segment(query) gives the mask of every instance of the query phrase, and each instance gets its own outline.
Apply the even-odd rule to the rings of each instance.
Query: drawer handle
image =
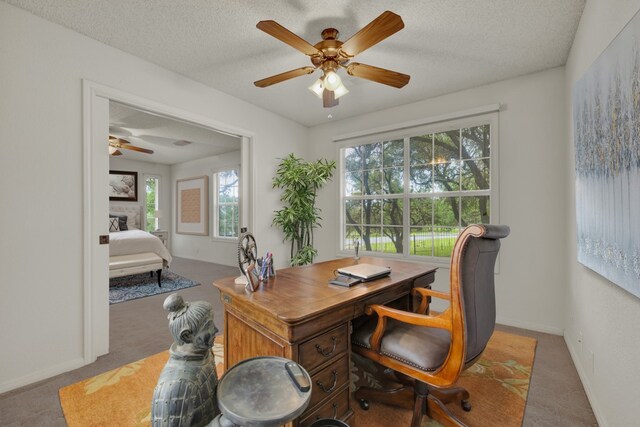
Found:
[[[321,389],[323,391],[326,393],[331,393],[335,388],[337,384],[337,370],[333,370],[332,372],[333,376],[333,384],[328,388],[325,387],[321,381],[317,380],[316,382],[317,384]]]
[[[317,352],[321,354],[325,357],[327,357],[331,356],[334,352],[336,348],[337,343],[337,339],[336,335],[331,337],[333,344],[331,350],[322,349],[322,347],[318,344],[315,345]]]
[[[330,418],[337,419],[337,413],[338,405],[335,403],[332,404],[333,410],[333,416]],[[316,420],[318,420],[320,419],[320,415],[316,415]]]

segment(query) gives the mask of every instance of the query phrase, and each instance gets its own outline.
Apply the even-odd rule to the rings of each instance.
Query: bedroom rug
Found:
[[[446,405],[469,426],[521,426],[524,413],[535,352],[536,339],[496,331],[480,361],[473,367],[463,373],[459,383],[470,391],[473,408],[469,413],[464,412],[458,404]],[[148,426],[150,422],[150,406],[154,388],[161,371],[168,358],[168,350],[60,389],[59,394],[64,416],[69,427],[92,426]],[[410,410],[400,409],[373,401],[368,411],[361,410],[357,402],[352,401],[352,407],[355,411],[358,425],[370,427],[408,426],[412,415]],[[214,350],[218,376],[223,374],[223,340],[221,335],[215,339]],[[367,383],[367,375],[358,367],[352,366],[354,382],[351,388]],[[433,427],[441,425],[424,417],[422,427]]]
[[[158,286],[156,275],[151,278],[149,273],[145,273],[115,278],[111,278],[109,282],[109,303],[113,304],[158,294],[170,292],[199,285],[199,283],[192,281],[170,271],[164,270],[162,274],[161,287]]]

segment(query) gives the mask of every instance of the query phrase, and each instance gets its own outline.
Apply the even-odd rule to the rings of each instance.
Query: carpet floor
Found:
[[[494,426],[519,427],[522,423],[534,358],[536,339],[496,331],[481,359],[471,368],[464,373],[459,384],[471,391],[472,412],[464,412],[456,402],[447,406],[470,427],[490,425]],[[131,426],[147,426],[150,421],[150,404],[153,390],[162,369],[168,358],[168,351],[160,353],[65,387],[59,391],[62,408],[69,427],[101,426],[106,425]],[[396,408],[372,401],[369,411],[361,410],[356,402],[352,402],[358,425],[374,427],[401,426],[410,425],[412,410]],[[354,382],[351,389],[371,384],[370,375],[375,367],[365,359],[355,359],[357,363],[352,368]],[[221,336],[217,336],[213,349],[219,377],[223,372],[223,348]],[[422,425],[432,427],[441,425],[424,417]]]
[[[114,278],[111,278],[109,282],[109,304],[115,304],[131,300],[174,291],[200,285],[195,281],[188,279],[168,270],[164,270],[161,275],[161,286],[158,287],[157,276],[145,273]]]
[[[172,340],[168,330],[166,312],[162,307],[166,295],[156,295],[110,306],[110,335],[109,354],[100,357],[92,364],[0,395],[0,425],[4,427],[33,426],[65,427],[66,423],[62,411],[58,394],[60,388],[169,349]],[[531,379],[522,427],[597,426],[596,420],[575,368],[563,337],[524,329],[498,325],[496,329],[537,339],[536,358]],[[238,268],[200,261],[174,257],[170,270],[203,285],[181,290],[180,294],[188,301],[207,300],[214,306],[216,326],[222,331],[224,327],[222,304],[219,293],[211,284],[215,279],[238,275]]]

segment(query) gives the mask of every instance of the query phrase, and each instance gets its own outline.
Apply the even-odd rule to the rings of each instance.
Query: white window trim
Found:
[[[223,171],[234,170],[238,170],[238,177],[239,181],[238,186],[238,234],[241,227],[242,217],[242,176],[241,165],[236,164],[223,167],[218,167],[211,171],[212,175],[213,187],[212,207],[211,211],[213,212],[212,219],[212,231],[211,236],[212,241],[219,241],[224,242],[237,241],[238,237],[232,237],[218,236],[218,229],[219,213],[218,209],[219,203],[219,185],[218,174]]]
[[[413,136],[487,124],[490,124],[491,152],[490,162],[491,188],[489,192],[490,198],[490,223],[499,224],[499,132],[499,105],[495,104],[458,113],[449,114],[400,124],[392,128],[386,127],[368,130],[334,137],[340,181],[338,188],[337,219],[338,217],[336,256],[341,257],[353,256],[353,251],[343,250],[344,236],[344,208],[345,170],[343,150],[349,147],[371,143],[408,138]],[[359,254],[378,257],[399,259],[410,261],[427,263],[446,268],[450,267],[450,258],[413,255],[363,251]],[[406,190],[401,196],[393,195],[404,199],[404,205],[409,207],[408,200],[414,196]],[[403,212],[403,228],[409,221],[409,209],[405,208]],[[403,247],[408,248],[409,240],[409,233],[404,233]],[[408,189],[408,177],[405,173],[405,190]],[[405,148],[405,164],[407,164],[409,154]],[[496,272],[500,271],[499,266],[496,262]],[[387,197],[392,195],[383,195],[382,199]]]
[[[148,178],[155,178],[158,182],[156,189],[156,205],[155,209],[156,211],[160,210],[160,194],[162,178],[161,175],[155,174],[151,174],[143,173],[144,181],[144,190],[145,198],[143,202],[145,217],[144,219],[145,229],[146,232],[147,221],[146,212],[147,214],[146,203],[146,183]],[[155,219],[156,223],[154,231],[159,229],[159,220],[158,218]]]

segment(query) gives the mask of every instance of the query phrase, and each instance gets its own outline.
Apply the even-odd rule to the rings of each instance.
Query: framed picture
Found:
[[[208,236],[209,232],[209,211],[208,188],[208,176],[202,176],[198,177],[176,180],[176,233],[181,234]]]
[[[138,202],[138,173],[133,171],[121,171],[109,170],[109,201],[127,201]]]
[[[579,262],[634,295],[640,298],[640,191],[640,72],[640,15],[637,14],[616,37],[576,83],[573,93],[573,119],[574,123],[577,256]]]

